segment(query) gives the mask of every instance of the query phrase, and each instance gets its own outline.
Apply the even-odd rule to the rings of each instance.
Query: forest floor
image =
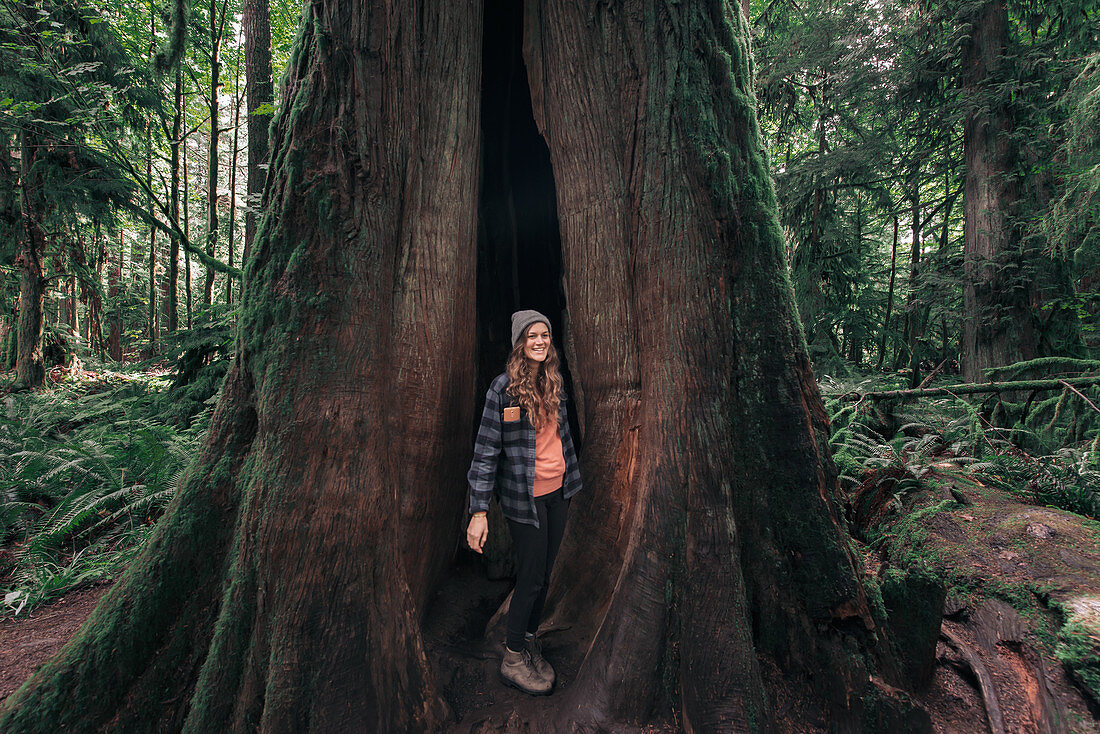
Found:
[[[877,539],[865,547],[868,572],[880,576],[884,567],[921,562],[934,569],[947,582],[948,590],[931,681],[916,697],[931,715],[936,731],[946,734],[1000,733],[1100,732],[1100,709],[1055,653],[1064,647],[1066,628],[1084,630],[1086,643],[1100,651],[1100,524],[1057,510],[1026,504],[1000,490],[969,483],[955,487],[965,498],[965,503],[945,499],[947,486],[912,497],[905,512],[879,522]],[[545,702],[503,686],[498,679],[500,627],[494,615],[509,593],[509,580],[488,580],[476,560],[464,555],[431,604],[425,623],[425,639],[443,695],[451,708],[455,732],[528,731],[525,722],[537,721]],[[110,585],[100,585],[70,593],[20,619],[0,618],[0,700],[10,694],[74,633]],[[556,694],[561,695],[576,675],[575,666],[559,657],[569,645],[569,630],[548,630],[541,636],[546,657],[559,663]],[[671,711],[640,730],[653,734],[678,730]],[[790,725],[788,732],[807,731]]]
[[[102,583],[72,592],[34,611],[26,617],[0,617],[0,701],[11,694],[70,638],[91,613],[99,599],[110,587],[110,583]]]
[[[1084,677],[1096,675],[1096,662],[1100,649],[1100,524],[1069,512],[1025,503],[1009,493],[977,482],[948,480],[935,490],[923,491],[908,500],[906,511],[879,523],[865,554],[869,572],[881,578],[883,566],[897,568],[923,566],[942,579],[947,589],[931,681],[916,697],[931,715],[937,732],[1100,732],[1100,708]],[[1070,659],[1077,670],[1072,671],[1058,658]]]

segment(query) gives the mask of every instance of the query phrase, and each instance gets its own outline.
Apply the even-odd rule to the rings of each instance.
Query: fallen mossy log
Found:
[[[1009,392],[1042,391],[1093,386],[1100,385],[1100,376],[1074,378],[961,384],[948,388],[923,388],[867,392],[863,393],[851,392],[841,395],[837,399],[843,402],[857,402],[868,399],[875,400],[905,399],[926,397]]]

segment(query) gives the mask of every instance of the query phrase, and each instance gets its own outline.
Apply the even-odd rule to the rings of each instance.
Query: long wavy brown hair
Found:
[[[541,363],[528,360],[524,353],[524,346],[527,339],[526,332],[513,348],[506,363],[506,371],[509,378],[508,391],[527,413],[532,424],[536,430],[541,430],[550,419],[557,421],[561,401],[563,381],[559,368],[560,361],[553,343],[549,343],[545,360]]]

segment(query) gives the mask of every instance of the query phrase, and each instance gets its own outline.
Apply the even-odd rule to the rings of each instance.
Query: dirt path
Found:
[[[101,596],[110,588],[110,584],[103,584],[73,592],[33,612],[25,618],[0,618],[0,701],[12,693],[71,637],[89,615]]]

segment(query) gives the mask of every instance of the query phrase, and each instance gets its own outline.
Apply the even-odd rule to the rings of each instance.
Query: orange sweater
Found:
[[[536,497],[551,493],[562,486],[566,465],[563,453],[563,446],[556,420],[549,420],[541,430],[536,431],[536,441],[535,476],[532,494]]]

